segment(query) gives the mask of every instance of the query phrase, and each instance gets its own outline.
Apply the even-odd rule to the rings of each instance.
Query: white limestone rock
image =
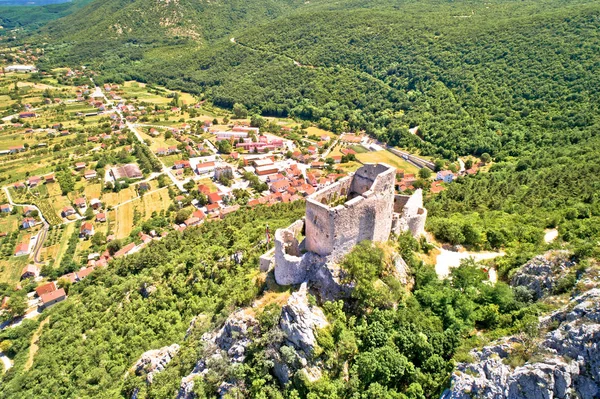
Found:
[[[554,323],[560,323],[556,330],[548,332],[538,346],[538,360],[513,369],[502,361],[510,355],[512,346],[521,341],[517,338],[508,338],[496,344],[471,352],[475,362],[458,364],[452,376],[452,386],[441,395],[443,399],[489,398],[534,399],[556,399],[571,398],[590,399],[600,397],[600,289],[593,289],[576,297],[566,306],[541,320],[540,327],[546,327]]]
[[[178,352],[180,348],[178,344],[173,344],[173,345],[154,350],[148,351],[142,354],[140,358],[133,367],[136,375],[141,375],[146,374],[146,380],[148,384],[152,384],[153,376],[163,371],[168,364]]]
[[[556,282],[568,274],[569,270],[576,264],[569,259],[569,254],[564,251],[551,251],[545,254],[537,256],[518,269],[511,280],[511,285],[516,286],[524,286],[534,293],[536,300],[551,293],[555,286]]]
[[[313,350],[316,345],[316,337],[315,332],[317,329],[326,327],[328,324],[327,320],[321,309],[316,306],[309,305],[308,300],[308,292],[306,284],[302,284],[300,290],[292,294],[287,303],[283,308],[279,325],[286,336],[286,340],[298,349],[304,352],[308,355],[312,354]]]

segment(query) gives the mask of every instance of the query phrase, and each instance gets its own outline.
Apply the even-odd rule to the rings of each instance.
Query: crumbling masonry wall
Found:
[[[425,233],[425,224],[427,216],[427,211],[423,206],[423,194],[421,189],[417,189],[413,195],[395,195],[394,202],[394,212],[395,212],[392,230],[397,235],[403,232],[410,231],[414,237],[419,237]]]
[[[395,169],[385,164],[367,164],[356,171],[354,175],[346,177],[308,197],[305,218],[297,221],[285,229],[278,229],[275,234],[274,263],[274,273],[276,282],[281,285],[293,285],[308,281],[318,287],[323,298],[336,298],[345,288],[339,281],[337,275],[332,267],[359,242],[366,240],[381,242],[387,241],[391,232],[398,234],[404,231],[409,231],[416,236],[423,234],[427,212],[423,207],[423,195],[421,190],[417,190],[412,196],[394,194]],[[301,243],[298,239],[304,229],[305,238]],[[270,264],[269,259],[265,259],[265,270]]]
[[[382,241],[387,241],[391,230],[394,210],[394,193],[395,169],[385,164],[367,164],[356,171],[354,175],[343,179],[307,198],[305,227],[306,231],[305,249],[319,255],[337,257],[346,253],[355,245],[363,240]],[[337,197],[347,196],[347,200],[342,204],[331,207],[327,204]]]
[[[298,220],[285,229],[278,229],[275,233],[275,267],[274,272],[276,281],[281,285],[286,285],[297,284],[306,280],[307,268],[302,265],[302,256],[299,243],[296,237],[301,233],[304,227],[304,220]]]

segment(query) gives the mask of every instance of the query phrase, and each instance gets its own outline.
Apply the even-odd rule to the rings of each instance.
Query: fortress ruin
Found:
[[[332,277],[332,270],[324,270],[328,265],[337,263],[358,243],[365,240],[380,242],[386,242],[392,233],[396,235],[409,230],[415,237],[423,235],[427,211],[423,207],[422,191],[418,190],[412,195],[396,195],[394,189],[396,169],[386,164],[367,164],[360,168],[352,175],[343,178],[331,185],[307,197],[305,218],[297,221],[285,229],[279,229],[275,232],[274,271],[276,282],[281,285],[299,284],[327,272]]]

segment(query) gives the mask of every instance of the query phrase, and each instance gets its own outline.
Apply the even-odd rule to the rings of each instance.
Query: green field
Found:
[[[361,153],[356,155],[356,157],[360,162],[365,163],[372,163],[383,162],[395,167],[403,170],[407,173],[417,173],[419,169],[413,165],[401,158],[386,150],[381,151]]]

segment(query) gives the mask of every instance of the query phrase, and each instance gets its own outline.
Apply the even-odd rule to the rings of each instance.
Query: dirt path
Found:
[[[4,366],[4,370],[5,372],[12,368],[13,364],[11,359],[7,357],[4,353],[0,352],[0,362],[1,360]]]
[[[42,330],[45,324],[49,323],[49,317],[45,318],[40,324],[38,328],[34,333],[31,339],[31,344],[29,350],[28,358],[26,363],[23,370],[28,370],[33,365],[34,357],[37,352],[39,348],[37,344]]]
[[[231,43],[238,46],[243,47],[251,51],[274,55],[275,56],[280,57],[292,62],[294,66],[302,68],[314,69],[327,70],[327,69],[331,70],[333,67],[311,65],[303,64],[298,61],[287,55],[270,51],[254,48],[245,44],[236,41],[234,37],[230,38]],[[355,70],[354,69],[341,66],[337,65],[336,68],[343,69],[350,72],[359,74],[369,78],[376,82],[385,86],[388,90],[392,90],[392,88],[389,84],[382,80],[368,73]]]
[[[546,231],[545,229],[544,241],[549,244],[550,243],[554,241],[558,236],[558,230],[556,229],[547,229]]]
[[[476,261],[491,259],[504,255],[504,252],[455,252],[440,248],[440,254],[437,256],[435,270],[439,278],[446,278],[450,273],[450,269],[460,265],[461,260],[470,258],[471,257]],[[496,273],[490,271],[490,279],[491,281],[493,276],[495,280]]]

